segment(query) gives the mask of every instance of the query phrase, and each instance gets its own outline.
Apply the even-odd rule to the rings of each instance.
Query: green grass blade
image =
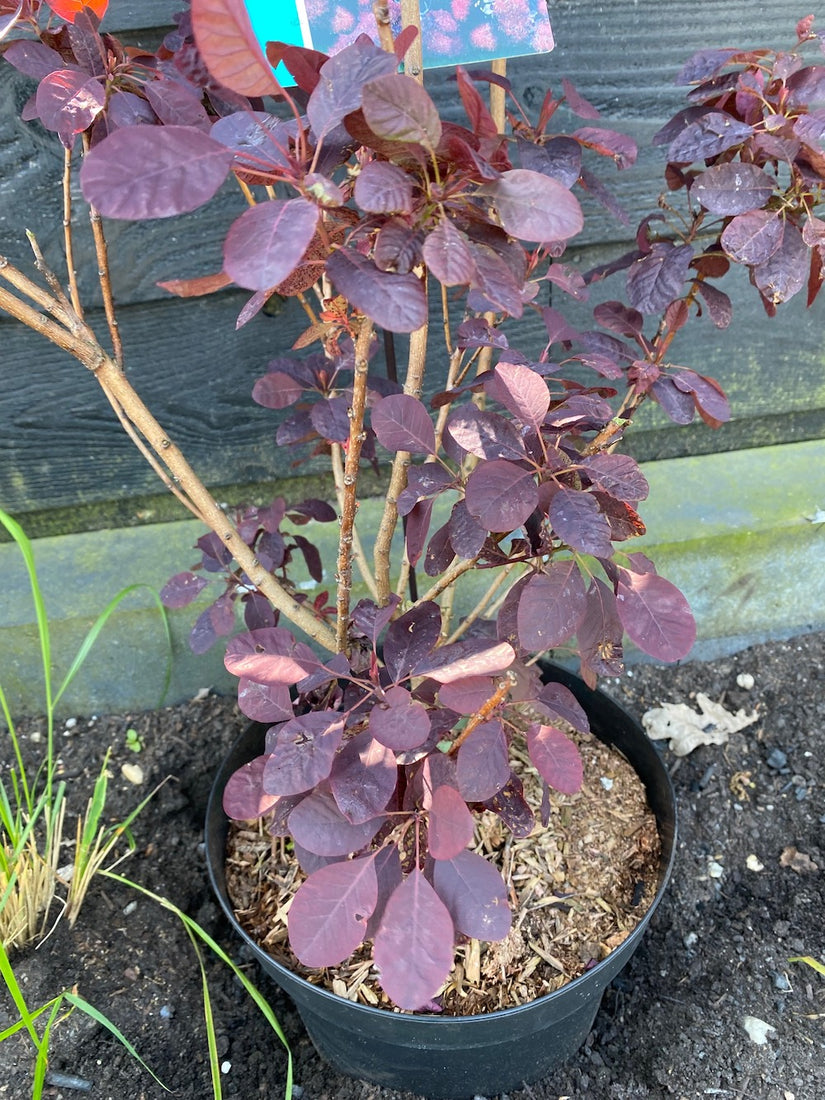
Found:
[[[55,1000],[45,1027],[43,1037],[38,1047],[33,1079],[32,1100],[41,1100],[48,1066],[48,1059],[51,1031],[61,1006],[63,998],[68,995],[64,993],[58,996]]]
[[[165,698],[171,678],[172,647],[171,632],[166,611],[157,593],[151,586],[144,584],[135,584],[126,587],[114,596],[100,613],[88,631],[72,663],[54,697],[54,705],[56,705],[85,662],[94,644],[108,621],[124,599],[134,592],[144,589],[150,593],[159,611],[164,628],[167,645],[167,657],[163,687],[159,706]]]
[[[1,942],[0,944],[0,975],[17,1009],[23,1026],[25,1026],[36,1048],[40,1049],[41,1041],[34,1024],[35,1015],[30,1012],[10,963],[8,955]]]
[[[171,1091],[150,1068],[140,1056],[134,1046],[122,1033],[112,1021],[92,1005],[77,994],[67,991],[63,995],[68,1002],[108,1030],[124,1047],[133,1058],[142,1066],[165,1091]]]
[[[204,1014],[209,1056],[209,1060],[213,1091],[213,1100],[222,1100],[221,1073],[212,1006],[205,966],[201,949],[193,932],[187,926],[186,930],[196,955],[201,973]]]
[[[292,1100],[293,1074],[292,1053],[285,1035],[271,1008],[263,996],[245,974],[231,959],[208,933],[194,920],[167,899],[125,877],[111,871],[103,870],[101,874],[137,891],[176,915],[220,960],[232,970],[262,1014],[284,1047],[287,1057],[286,1083],[284,1100]]]
[[[788,963],[801,962],[812,968],[825,977],[825,964],[810,956],[798,956],[789,958]]]
[[[27,1020],[21,1019],[14,1024],[0,1032],[0,1042],[1,1042],[27,1027]],[[30,1011],[28,1019],[33,1022],[45,1012],[51,1009],[58,997],[34,1010]]]

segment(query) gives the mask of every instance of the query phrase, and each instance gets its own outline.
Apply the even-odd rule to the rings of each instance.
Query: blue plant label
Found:
[[[555,46],[545,0],[421,0],[422,47],[425,67],[486,62],[494,59],[548,52]],[[253,30],[262,48],[271,40],[309,47],[326,54],[332,54],[350,44],[361,34],[377,37],[372,0],[245,0]],[[389,0],[392,31],[397,35],[401,28],[400,0]],[[280,65],[275,74],[286,84],[292,81]]]

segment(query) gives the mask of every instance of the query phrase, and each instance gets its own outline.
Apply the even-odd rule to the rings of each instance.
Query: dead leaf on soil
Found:
[[[732,713],[699,691],[695,697],[702,713],[695,711],[687,705],[666,703],[659,707],[648,710],[643,716],[642,721],[649,737],[654,740],[669,739],[669,748],[678,756],[687,755],[700,745],[721,745],[727,743],[730,734],[744,728],[757,720],[757,711],[749,714],[742,710]]]
[[[818,865],[806,854],[799,852],[795,846],[787,846],[782,852],[780,858],[780,865],[784,867],[789,867],[794,871],[800,874],[811,873],[818,871]]]

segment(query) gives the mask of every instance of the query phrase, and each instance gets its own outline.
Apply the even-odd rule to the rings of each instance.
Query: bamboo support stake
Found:
[[[405,73],[415,79],[423,86],[424,74],[421,21],[419,0],[400,0],[402,27],[415,26],[418,31],[418,35],[407,51],[405,62]]]

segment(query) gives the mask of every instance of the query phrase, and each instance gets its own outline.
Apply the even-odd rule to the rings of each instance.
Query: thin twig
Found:
[[[72,211],[71,186],[71,169],[72,149],[64,149],[64,166],[62,183],[63,197],[63,220],[64,246],[68,281],[73,309],[79,318],[83,319],[82,305],[80,299],[77,283],[77,274],[74,259],[73,240],[71,219]]]
[[[365,435],[364,422],[367,393],[367,378],[369,351],[374,330],[373,324],[365,317],[361,322],[355,345],[352,404],[350,411],[350,433],[343,478],[343,496],[336,579],[337,583],[336,652],[346,652],[352,574],[353,533],[357,508],[357,487],[361,450]]]
[[[104,234],[101,216],[95,207],[89,204],[89,214],[98,265],[98,277],[106,319],[111,339],[114,359],[122,369],[123,365],[123,349],[111,286],[110,267],[108,257],[108,246]],[[84,132],[83,139],[84,154],[89,151],[89,136]]]
[[[505,582],[517,563],[510,563],[502,568],[485,593],[472,610],[445,640],[445,644],[450,644],[458,640],[475,621],[480,617],[491,602],[498,590]]]

